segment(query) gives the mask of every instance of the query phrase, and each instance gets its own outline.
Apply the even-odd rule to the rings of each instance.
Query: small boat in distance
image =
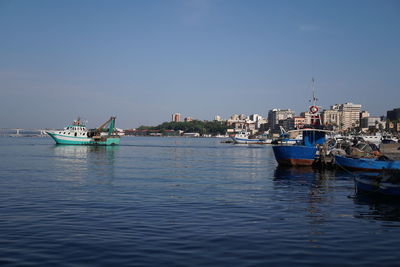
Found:
[[[230,136],[231,138],[235,144],[271,144],[272,140],[272,139],[265,137],[252,137],[249,132],[245,131],[242,131],[238,133]]]
[[[115,127],[115,121],[116,117],[109,117],[111,118],[97,128],[88,130],[85,125],[81,123],[80,118],[74,121],[72,125],[68,125],[62,130],[47,131],[46,133],[55,140],[56,144],[69,145],[119,145],[120,141],[120,136],[117,131]]]

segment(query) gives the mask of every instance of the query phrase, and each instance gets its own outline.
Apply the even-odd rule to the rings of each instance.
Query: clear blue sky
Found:
[[[326,108],[335,103],[351,102],[360,104],[373,115],[385,115],[386,111],[400,106],[400,1],[338,1],[196,0],[86,1],[0,0],[0,127],[61,128],[79,115],[89,121],[89,126],[96,126],[113,114],[117,116],[117,126],[124,128],[158,124],[169,120],[174,112],[204,120],[212,120],[216,114],[226,118],[235,113],[266,115],[268,110],[274,108],[292,108],[297,113],[307,110],[311,79],[315,76],[319,104]]]

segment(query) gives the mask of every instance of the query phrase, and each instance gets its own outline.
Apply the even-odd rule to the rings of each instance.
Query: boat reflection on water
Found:
[[[310,181],[315,179],[315,173],[314,169],[310,166],[298,167],[293,167],[282,165],[278,165],[275,171],[274,180],[288,179],[301,180],[308,180]]]
[[[115,154],[119,151],[119,146],[88,146],[66,145],[54,145],[54,163],[56,170],[56,179],[60,180],[79,181],[84,181],[92,183],[110,183],[114,177],[114,172]]]
[[[311,167],[312,166],[297,167],[279,166],[278,164],[274,174],[274,185],[277,190],[283,194],[287,194],[289,190],[291,194],[296,194],[300,200],[310,203],[321,203],[326,202],[329,196],[328,192],[334,190],[335,170],[326,170],[328,169],[321,170]]]
[[[325,224],[331,216],[331,211],[328,207],[335,202],[334,192],[335,176],[335,170],[319,170],[312,167],[290,167],[278,166],[275,171],[274,178],[274,186],[275,198],[282,200],[286,209],[293,210],[293,215],[295,210],[301,209],[305,211],[304,219],[307,226],[306,228],[309,233],[309,238],[310,246],[316,246],[323,235],[320,230],[320,225]],[[300,218],[293,218],[297,220]]]
[[[377,195],[360,194],[356,194],[354,201],[355,205],[368,206],[368,210],[363,209],[361,210],[356,209],[354,216],[355,218],[366,219],[370,219],[384,221],[393,221],[400,222],[400,202],[390,198],[380,197],[375,196]]]
[[[296,167],[284,166],[278,165],[275,171],[274,176],[274,181],[284,180],[291,183],[306,183],[312,186],[329,186],[329,180],[335,177],[336,170],[319,169],[309,166]]]

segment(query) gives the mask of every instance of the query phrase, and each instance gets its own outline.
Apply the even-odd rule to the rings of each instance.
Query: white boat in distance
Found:
[[[266,137],[264,138],[263,136],[259,137],[252,137],[249,132],[245,131],[242,131],[238,133],[230,136],[232,140],[233,140],[235,144],[271,144],[272,140],[272,139]]]

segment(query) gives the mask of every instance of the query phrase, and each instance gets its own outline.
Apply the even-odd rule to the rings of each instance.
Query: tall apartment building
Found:
[[[172,115],[172,122],[180,122],[181,120],[181,114],[179,113],[175,113],[173,114]]]
[[[346,129],[354,127],[358,127],[360,124],[360,114],[362,105],[360,104],[354,104],[350,102],[347,103],[338,105],[338,107],[341,117],[341,124],[343,129]]]
[[[273,131],[278,130],[279,128],[279,121],[285,120],[289,118],[293,118],[295,116],[295,112],[289,109],[273,109],[268,111],[268,120],[269,128]]]
[[[331,122],[333,122],[337,124],[341,130],[345,130],[351,128],[360,126],[360,115],[362,104],[354,104],[349,102],[342,104],[336,104],[332,106],[330,110],[323,111],[326,113],[325,118],[324,124]]]

